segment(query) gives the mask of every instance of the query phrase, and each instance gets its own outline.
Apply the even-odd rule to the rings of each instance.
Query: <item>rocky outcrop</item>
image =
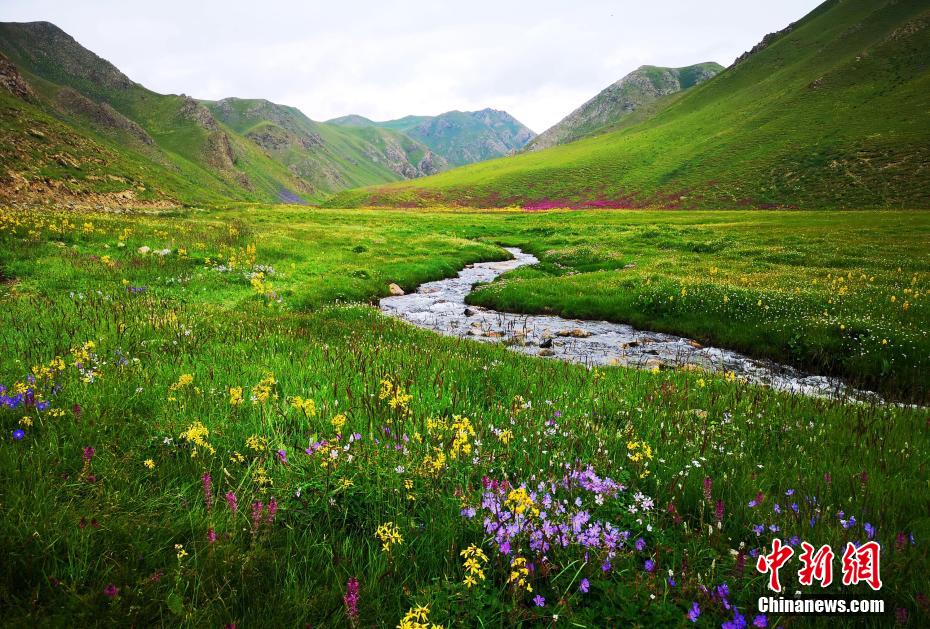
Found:
[[[215,131],[219,130],[219,125],[211,112],[197,100],[189,96],[182,94],[181,97],[183,100],[179,111],[180,117],[194,122],[208,131]]]
[[[574,141],[596,133],[619,122],[637,110],[664,97],[689,88],[710,79],[722,70],[722,66],[715,63],[705,63],[681,68],[667,68],[652,66],[642,66],[603,90],[557,124],[538,136],[527,146],[527,150],[538,150]]]
[[[777,40],[791,32],[795,28],[795,23],[791,23],[782,30],[770,33],[764,36],[762,40],[751,49],[738,56],[730,67],[734,67],[745,61],[752,56],[762,50],[768,47]]]
[[[29,102],[33,102],[35,98],[34,92],[29,84],[20,74],[15,65],[0,53],[0,88],[21,99]]]
[[[148,146],[154,146],[154,141],[141,126],[124,116],[107,103],[96,103],[78,92],[70,88],[62,88],[56,96],[56,104],[62,111],[84,118],[95,126],[114,131],[122,132],[137,141]]]

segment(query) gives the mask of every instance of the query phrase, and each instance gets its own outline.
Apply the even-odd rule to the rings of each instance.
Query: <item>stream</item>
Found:
[[[646,369],[661,368],[701,369],[710,372],[731,372],[746,381],[793,393],[812,396],[870,401],[881,401],[876,394],[851,388],[839,379],[803,373],[795,368],[770,361],[751,358],[733,351],[705,346],[684,337],[636,329],[628,325],[609,322],[568,319],[557,316],[513,314],[465,304],[465,299],[476,283],[490,282],[505,272],[524,266],[539,263],[537,258],[516,248],[506,248],[515,257],[506,261],[478,263],[466,266],[456,277],[422,284],[414,293],[383,298],[380,302],[381,311],[419,326],[444,334],[484,342],[504,343],[514,351],[592,366],[601,365],[620,365]]]

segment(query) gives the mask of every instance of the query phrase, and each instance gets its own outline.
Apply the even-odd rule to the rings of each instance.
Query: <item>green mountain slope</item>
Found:
[[[653,205],[672,207],[930,207],[930,8],[924,0],[830,0],[781,33],[769,37],[757,50],[714,78],[674,99],[652,117],[614,132],[550,149],[477,164],[406,184],[341,193],[330,204],[408,205],[449,204],[488,206],[519,204],[528,207],[630,207]]]
[[[328,192],[356,186],[434,174],[449,167],[444,160],[430,151],[426,146],[400,133],[388,129],[343,127],[313,121],[296,108],[278,105],[265,100],[228,98],[220,101],[204,103],[216,118],[266,151],[277,161],[286,165],[292,173],[310,184],[314,190]]]
[[[331,124],[347,127],[377,127],[401,132],[425,145],[452,165],[464,165],[512,154],[526,145],[534,136],[533,132],[506,112],[487,108],[483,110],[471,112],[452,111],[436,116],[408,116],[396,120],[376,122],[357,115],[346,116],[327,121]]]
[[[53,190],[57,201],[108,203],[198,203],[228,200],[301,202],[322,200],[340,189],[395,181],[439,172],[449,165],[422,143],[390,129],[347,128],[314,122],[298,110],[261,100],[228,99],[205,103],[184,95],[159,95],[132,81],[110,63],[91,52],[50,22],[30,23],[0,23],[0,145],[4,150],[0,162],[0,198],[15,200],[45,200]]]
[[[526,150],[538,150],[574,141],[609,129],[638,110],[663,98],[690,88],[711,78],[725,68],[716,63],[708,62],[681,68],[670,68],[651,66],[642,66],[606,88],[555,125],[536,137],[526,146]]]

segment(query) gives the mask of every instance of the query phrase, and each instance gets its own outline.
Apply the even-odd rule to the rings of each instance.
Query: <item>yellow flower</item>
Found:
[[[145,467],[151,470],[155,468],[155,464],[153,460],[154,459],[149,458],[144,461],[143,464]]]
[[[292,397],[291,403],[294,408],[304,413],[309,418],[315,417],[317,412],[314,400],[310,399],[305,399],[299,396]]]
[[[403,544],[403,538],[399,531],[398,527],[392,522],[388,522],[379,526],[376,530],[375,536],[382,542],[382,549],[386,552],[390,552],[393,546]]]
[[[188,556],[188,552],[185,549],[182,544],[175,544],[175,547],[177,558],[180,562],[184,557]]]
[[[230,401],[230,406],[238,406],[242,404],[243,400],[243,387],[232,387],[229,389]]]
[[[339,414],[332,418],[331,423],[336,433],[341,434],[342,430],[346,423],[346,418],[344,414]]]

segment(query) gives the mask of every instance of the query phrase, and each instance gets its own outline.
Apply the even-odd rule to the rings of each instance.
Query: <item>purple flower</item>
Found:
[[[767,628],[768,624],[766,616],[761,614],[755,616],[753,622],[753,626],[759,628]]]
[[[748,507],[751,508],[755,508],[757,505],[758,504],[756,500],[751,500],[750,502],[749,500]]]
[[[866,522],[863,527],[869,539],[873,539],[876,531],[875,527],[870,523]]]
[[[647,559],[644,564],[644,568],[646,572],[652,573],[655,569],[655,563],[652,559]]]
[[[583,593],[588,593],[590,586],[589,580],[587,578],[583,578],[579,584],[579,591]]]
[[[533,598],[533,603],[538,607],[544,607],[545,605],[545,598],[538,594]]]
[[[22,429],[17,429],[12,432],[12,436],[14,440],[19,441],[20,441],[25,437],[25,433]]]
[[[796,490],[792,489],[788,489],[785,493],[786,496],[790,496],[794,494]]]
[[[698,602],[693,602],[691,609],[687,612],[687,617],[692,623],[696,623],[701,614],[701,611]]]
[[[119,595],[119,588],[113,584],[109,584],[104,588],[103,592],[107,597],[114,598]]]
[[[88,462],[94,457],[95,453],[95,448],[91,446],[88,446],[83,448],[83,459]]]
[[[229,509],[234,516],[237,511],[238,506],[237,502],[237,498],[233,492],[230,491],[225,494],[225,499],[227,503]]]
[[[645,540],[641,537],[635,541],[635,546],[637,551],[643,551],[646,545]]]
[[[349,618],[354,619],[358,618],[359,585],[358,581],[354,576],[347,581],[346,592],[343,598],[346,609],[346,613]]]
[[[276,453],[278,460],[282,463],[287,463],[287,459],[286,450],[282,449],[278,449]]]
[[[676,587],[677,583],[673,577],[669,577],[667,580],[668,585],[671,587]]]

